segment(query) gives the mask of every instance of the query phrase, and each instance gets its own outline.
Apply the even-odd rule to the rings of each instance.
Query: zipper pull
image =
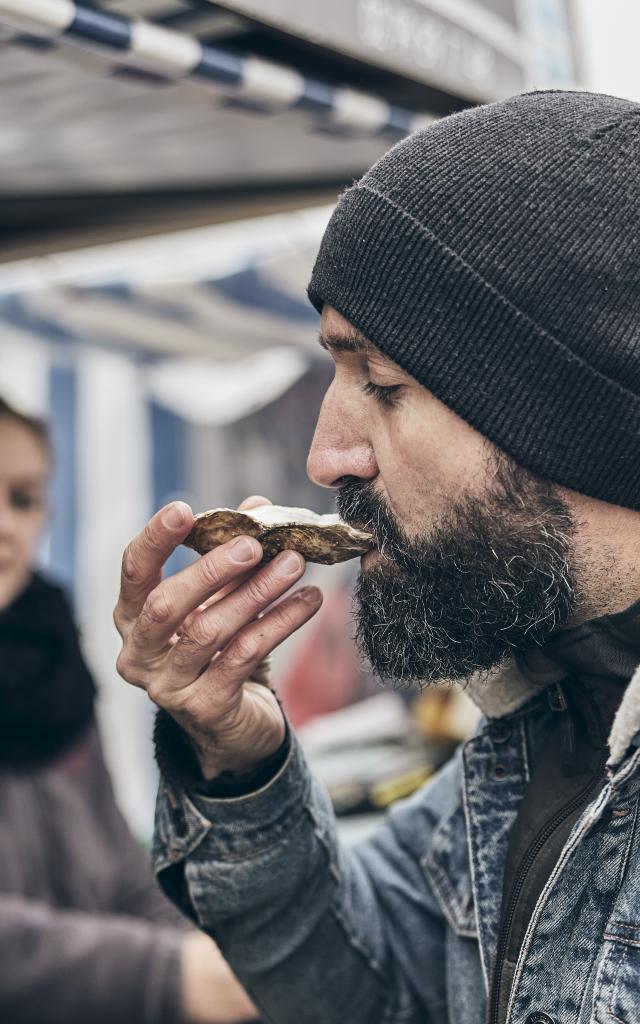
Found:
[[[547,690],[549,706],[552,711],[563,715],[561,723],[561,740],[562,762],[563,767],[569,771],[575,768],[576,762],[576,741],[575,724],[564,691],[558,682]]]

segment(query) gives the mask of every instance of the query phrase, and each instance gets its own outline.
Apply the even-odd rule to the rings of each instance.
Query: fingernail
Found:
[[[321,592],[315,586],[307,586],[300,589],[295,595],[306,603],[311,605],[320,603],[321,597]]]
[[[245,563],[254,560],[256,553],[255,546],[247,537],[241,537],[234,541],[231,547],[230,552],[231,560],[236,563]]]
[[[301,559],[299,555],[294,552],[286,552],[279,561],[278,570],[285,575],[295,575],[301,568]]]
[[[163,524],[170,529],[174,530],[180,528],[184,523],[184,511],[178,506],[173,505],[164,514],[162,518]]]

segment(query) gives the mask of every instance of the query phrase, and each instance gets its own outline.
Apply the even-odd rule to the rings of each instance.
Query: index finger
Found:
[[[114,619],[118,628],[133,621],[138,617],[149,594],[162,580],[162,567],[175,548],[181,544],[191,529],[194,519],[193,513],[189,505],[181,501],[176,501],[160,509],[149,521],[143,530],[130,543],[123,554],[120,593],[114,614]]]
[[[255,566],[250,571],[219,590],[194,611],[201,612],[211,605],[220,601],[221,599],[234,591],[245,582],[255,572]],[[273,504],[269,499],[261,495],[251,495],[243,500],[238,506],[238,511],[248,511],[253,508]]]
[[[203,611],[208,607],[216,603],[247,581],[255,571],[255,566],[253,566],[250,571],[223,587],[200,605],[187,617],[182,625],[181,629],[189,626],[192,618]],[[239,511],[247,511],[254,508],[272,504],[271,500],[264,496],[254,494],[244,499],[238,506]],[[135,619],[141,610],[144,603],[144,598],[138,611],[134,616]],[[156,584],[160,582],[159,576],[156,581]],[[118,613],[118,609],[116,609],[116,616]]]

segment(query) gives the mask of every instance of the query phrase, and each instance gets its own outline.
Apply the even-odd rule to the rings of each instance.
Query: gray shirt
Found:
[[[186,922],[168,903],[152,878],[148,856],[133,839],[115,803],[96,728],[92,728],[83,741],[51,766],[27,773],[0,772],[0,1020],[16,1024],[173,1024],[184,1021],[181,1008],[180,947]]]

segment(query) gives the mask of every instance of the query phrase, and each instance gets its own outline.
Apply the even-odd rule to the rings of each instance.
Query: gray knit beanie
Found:
[[[325,233],[309,287],[309,297],[319,311],[328,302],[384,352],[493,443],[542,476],[596,498],[640,510],[640,105],[614,97],[578,92],[538,92],[462,112],[442,120],[398,143],[341,197]]]

